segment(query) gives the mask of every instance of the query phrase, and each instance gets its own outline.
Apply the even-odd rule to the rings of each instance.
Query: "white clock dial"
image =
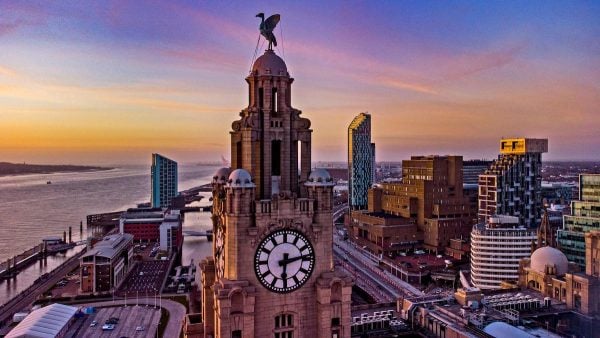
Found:
[[[309,278],[314,268],[315,262],[315,256],[313,248],[308,239],[301,233],[295,230],[289,230],[285,229],[275,231],[262,240],[259,245],[255,255],[255,272],[258,279],[263,285],[271,291],[285,293],[293,291],[303,285]]]

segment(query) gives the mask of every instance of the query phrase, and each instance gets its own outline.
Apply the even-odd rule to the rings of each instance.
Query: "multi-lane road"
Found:
[[[400,297],[406,296],[419,295],[423,293],[420,290],[379,267],[379,264],[363,250],[345,240],[337,232],[334,236],[334,254],[341,266],[351,274],[355,278],[355,283],[371,296],[378,302],[387,302],[394,301]],[[347,211],[347,205],[341,205],[334,208],[333,216],[336,221],[343,213]]]

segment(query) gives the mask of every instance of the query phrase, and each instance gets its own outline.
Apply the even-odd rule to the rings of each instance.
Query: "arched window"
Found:
[[[243,313],[243,296],[241,292],[237,292],[232,295],[231,296],[231,308],[230,313],[232,314],[236,314]]]
[[[332,284],[331,293],[331,303],[337,302],[341,302],[342,300],[342,287],[340,282],[339,282]]]

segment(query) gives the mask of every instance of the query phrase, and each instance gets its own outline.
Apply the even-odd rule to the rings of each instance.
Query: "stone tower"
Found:
[[[310,120],[300,117],[301,112],[291,107],[291,79],[284,61],[270,49],[256,60],[246,81],[249,86],[249,106],[240,112],[240,119],[233,122],[231,134],[231,168],[219,168],[213,179],[213,224],[214,238],[213,255],[201,262],[204,335],[208,337],[273,337],[277,338],[318,337],[350,337],[350,308],[352,279],[334,268],[332,244],[333,236],[333,182],[327,171],[318,168],[311,172],[311,137]]]

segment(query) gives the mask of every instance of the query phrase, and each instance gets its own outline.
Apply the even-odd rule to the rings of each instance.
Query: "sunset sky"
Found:
[[[23,2],[0,0],[0,161],[43,163],[102,164],[149,163],[153,151],[182,162],[217,161],[222,155],[228,158],[230,125],[247,104],[247,77],[258,38],[259,12],[280,13],[282,20],[275,32],[280,45],[276,52],[284,58],[295,81],[292,104],[313,122],[313,160],[345,160],[347,126],[355,115],[366,110],[373,115],[373,140],[377,145],[377,160],[403,160],[411,155],[455,154],[470,158],[494,158],[498,152],[498,138],[511,136],[548,137],[550,151],[544,158],[554,160],[600,160],[600,2],[588,1],[431,1],[296,1],[292,2],[160,1],[58,1]]]

